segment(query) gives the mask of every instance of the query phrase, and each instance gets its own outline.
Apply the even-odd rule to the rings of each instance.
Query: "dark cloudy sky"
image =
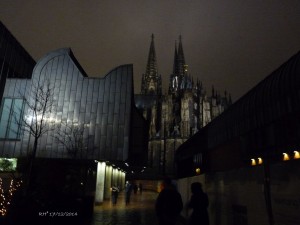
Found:
[[[76,57],[89,76],[96,76],[101,77],[118,65],[130,63],[134,63],[135,92],[139,94],[141,77],[145,71],[152,32],[155,36],[155,45],[159,72],[162,76],[164,85],[167,86],[172,67],[175,41],[181,33],[186,62],[189,66],[189,72],[194,78],[198,77],[209,92],[213,84],[217,90],[223,93],[225,89],[230,92],[234,101],[238,99],[279,66],[300,50],[300,0],[294,0],[156,0],[118,0],[84,0],[80,1],[62,0],[0,0],[0,19],[36,61],[48,52],[63,47],[71,47]]]

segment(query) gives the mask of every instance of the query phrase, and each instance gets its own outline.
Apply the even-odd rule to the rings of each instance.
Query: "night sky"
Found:
[[[45,1],[41,0],[0,0],[0,19],[27,51],[37,60],[50,51],[65,47],[70,47],[81,65],[90,77],[102,77],[112,69],[121,64],[134,63],[135,93],[140,93],[141,77],[145,72],[152,32],[154,35],[158,69],[163,78],[163,85],[168,86],[169,76],[172,72],[175,42],[181,34],[185,57],[191,76],[200,79],[209,94],[213,86],[223,94],[225,89],[230,93],[234,102],[283,63],[300,50],[300,0],[294,0],[198,0],[161,0],[155,1],[131,0],[109,1],[97,0],[76,1],[54,0]]]

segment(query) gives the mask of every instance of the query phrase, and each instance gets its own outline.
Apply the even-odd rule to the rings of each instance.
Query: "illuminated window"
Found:
[[[15,171],[16,169],[17,163],[17,159],[15,158],[0,158],[0,171]]]
[[[24,100],[19,98],[4,98],[2,102],[2,104],[0,112],[0,138],[11,139],[17,139],[20,137],[21,129],[20,125],[24,109]]]
[[[203,154],[199,153],[193,156],[193,158],[194,165],[198,166],[196,165],[201,165],[202,163],[202,155]]]

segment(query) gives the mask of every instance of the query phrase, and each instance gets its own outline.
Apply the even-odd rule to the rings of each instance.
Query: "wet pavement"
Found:
[[[158,224],[154,209],[155,205],[155,201],[159,193],[148,191],[144,191],[143,194],[139,193],[136,194],[132,193],[130,202],[127,206],[125,203],[125,199],[124,192],[120,192],[117,203],[118,204],[114,205],[110,201],[106,201],[99,206],[95,206],[94,213],[92,221],[90,225],[153,225]]]

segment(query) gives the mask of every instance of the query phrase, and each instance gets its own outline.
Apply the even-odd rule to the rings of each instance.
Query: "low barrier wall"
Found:
[[[218,172],[180,179],[178,181],[178,189],[182,196],[185,206],[191,196],[190,187],[191,183],[200,181],[203,185],[203,189],[208,195],[210,203],[209,207],[210,225],[269,225],[269,220],[265,195],[265,183],[264,166],[260,165],[255,167],[243,168],[234,171]],[[293,225],[300,224],[300,216],[298,212],[300,211],[300,160],[293,160],[270,165],[270,191],[272,211],[275,225]],[[191,212],[185,207],[181,214],[187,218]]]

